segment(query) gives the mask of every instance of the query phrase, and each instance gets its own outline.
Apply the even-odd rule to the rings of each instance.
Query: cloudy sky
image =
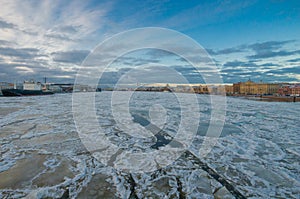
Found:
[[[152,27],[160,27],[173,29],[187,35],[204,47],[209,54],[219,70],[225,83],[229,83],[251,79],[257,81],[262,80],[268,82],[279,81],[300,82],[300,0],[275,0],[271,1],[263,0],[258,1],[254,0],[245,1],[235,0],[202,1],[196,0],[187,1],[173,0],[146,0],[142,1],[122,0],[97,1],[67,0],[1,0],[0,13],[0,81],[21,81],[33,78],[41,81],[44,76],[48,77],[49,81],[56,82],[72,83],[82,61],[99,43],[117,33],[135,28]],[[106,71],[102,81],[113,82],[132,68],[141,65],[145,67],[155,66],[155,70],[150,71],[153,76],[161,64],[167,64],[194,83],[198,82],[197,73],[185,62],[176,56],[161,51],[143,50],[139,52],[132,52],[118,59],[115,64],[115,70]]]

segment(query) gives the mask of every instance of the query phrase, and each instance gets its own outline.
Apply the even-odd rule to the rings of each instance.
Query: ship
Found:
[[[46,90],[46,87],[42,88],[42,84],[40,82],[36,82],[32,80],[28,81],[24,81],[23,85],[23,89],[17,89],[15,84],[14,88],[8,89],[3,89],[2,91],[2,95],[5,96],[27,96],[44,95],[49,95],[54,94],[53,92]]]

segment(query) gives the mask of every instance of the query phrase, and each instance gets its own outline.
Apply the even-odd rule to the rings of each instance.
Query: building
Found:
[[[241,82],[237,82],[239,83],[234,83],[233,86],[233,93],[235,94],[239,94],[240,92],[240,86]]]
[[[278,95],[283,96],[300,96],[300,84],[284,84],[286,85],[282,85],[278,90]]]
[[[233,85],[225,85],[225,91],[227,95],[231,95],[235,92],[234,91]]]
[[[280,86],[280,84],[276,83],[266,83],[262,82],[256,83],[250,80],[249,80],[245,82],[241,82],[235,83],[233,85],[233,93],[237,94],[248,95],[272,95],[277,93]]]
[[[175,92],[198,92],[198,88],[196,87],[192,87],[188,85],[177,85],[174,89]]]

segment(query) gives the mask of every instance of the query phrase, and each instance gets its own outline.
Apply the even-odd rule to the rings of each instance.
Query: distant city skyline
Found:
[[[153,26],[173,29],[187,35],[204,47],[214,61],[222,76],[224,83],[231,83],[248,80],[270,82],[300,82],[300,1],[293,0],[289,1],[272,0],[268,1],[178,1],[79,1],[53,1],[49,0],[39,1],[2,0],[0,10],[0,81],[12,82],[33,79],[40,81],[46,76],[50,82],[72,83],[83,59],[102,41],[117,33],[131,29]],[[175,70],[182,75],[191,83],[204,83],[199,73],[184,60],[174,54],[158,50],[146,49],[140,51],[127,54],[117,59],[110,70],[104,73],[100,83],[116,83],[120,77],[133,68],[142,66],[147,68],[147,74],[140,75],[153,75],[160,79],[162,75],[158,70],[158,66],[165,65]],[[175,79],[165,83],[176,83]]]

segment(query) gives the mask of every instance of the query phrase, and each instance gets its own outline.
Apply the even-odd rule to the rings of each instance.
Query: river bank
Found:
[[[292,96],[281,96],[265,95],[260,96],[258,95],[234,95],[230,97],[238,97],[247,99],[252,100],[261,101],[278,102],[300,102],[300,97]]]

